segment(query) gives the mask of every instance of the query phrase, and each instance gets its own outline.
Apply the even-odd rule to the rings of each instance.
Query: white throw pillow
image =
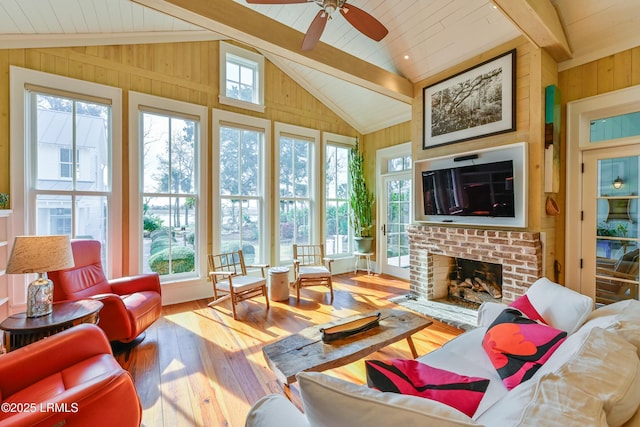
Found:
[[[523,427],[527,426],[598,427],[608,427],[602,402],[596,398],[573,386],[555,374],[547,374],[538,382],[528,381],[521,384],[508,393],[505,397],[477,419],[478,423],[488,426],[514,426]]]
[[[590,297],[586,296],[553,282],[546,278],[540,278],[525,292],[529,300],[536,310],[550,326],[565,331],[570,335],[578,329],[593,309],[593,301]]]
[[[472,420],[461,412],[439,402],[414,396],[382,392],[335,378],[325,374],[312,372],[301,372],[297,377],[305,413],[311,427],[361,427],[416,426],[445,427],[478,426]]]
[[[589,332],[589,336],[577,353],[555,373],[569,384],[602,401],[604,410],[607,414],[607,421],[610,427],[616,427],[621,426],[634,415],[640,403],[640,361],[635,347],[618,334],[599,328],[594,328]]]

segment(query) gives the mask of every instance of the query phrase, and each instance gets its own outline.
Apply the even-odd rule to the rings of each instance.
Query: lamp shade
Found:
[[[17,236],[14,241],[12,252],[7,265],[6,273],[11,274],[42,273],[70,268],[74,266],[73,254],[71,248],[70,239],[68,235],[45,235],[41,236]]]

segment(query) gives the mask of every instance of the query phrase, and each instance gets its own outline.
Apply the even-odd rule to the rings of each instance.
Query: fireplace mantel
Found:
[[[504,230],[493,230],[413,224],[407,227],[410,244],[410,291],[414,296],[430,300],[434,299],[434,254],[501,264],[503,277],[502,290],[502,301],[508,304],[524,293],[542,275],[543,255],[540,233],[535,232]]]

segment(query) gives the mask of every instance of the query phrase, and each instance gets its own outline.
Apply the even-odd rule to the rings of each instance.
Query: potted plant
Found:
[[[355,250],[362,253],[367,253],[371,252],[372,242],[373,214],[374,194],[368,190],[364,177],[364,156],[360,151],[357,139],[356,143],[349,153],[349,162],[348,167],[350,176],[351,184],[349,196],[350,214],[350,224],[354,232]]]

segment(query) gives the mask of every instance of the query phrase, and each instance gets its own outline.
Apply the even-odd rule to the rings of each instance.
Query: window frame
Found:
[[[12,222],[14,235],[34,234],[37,228],[36,219],[36,198],[29,186],[37,177],[30,156],[34,151],[28,139],[29,133],[36,130],[30,116],[31,111],[27,111],[29,94],[28,86],[45,89],[48,93],[65,96],[75,99],[88,98],[97,98],[110,101],[111,112],[111,149],[108,155],[110,166],[108,199],[109,207],[107,234],[109,249],[106,254],[105,274],[109,277],[118,277],[122,275],[123,261],[122,257],[116,255],[122,253],[122,198],[121,194],[122,182],[122,90],[119,88],[14,66],[10,66],[10,101],[12,114],[10,119],[11,163],[15,168],[21,165],[25,173],[12,175],[11,186],[13,218]],[[17,305],[25,302],[22,298],[23,290],[15,294]]]
[[[269,200],[273,200],[272,191],[270,184],[272,175],[271,170],[272,159],[271,150],[271,121],[269,120],[213,108],[211,113],[212,129],[211,154],[212,165],[220,165],[220,133],[221,127],[226,126],[250,129],[263,132],[264,138],[261,150],[262,157],[260,166],[263,172],[260,178],[260,190],[263,195],[260,204],[261,222],[258,226],[262,230],[268,230],[261,237],[259,252],[264,255],[264,260],[258,261],[271,264],[272,257],[269,257],[271,245],[272,233],[269,226],[271,222],[271,209],[269,209]],[[211,231],[211,253],[221,253],[221,240],[219,231],[222,227],[220,219],[221,206],[220,183],[219,169],[213,166],[211,177]]]
[[[323,156],[321,164],[322,168],[322,208],[322,228],[323,232],[322,237],[323,241],[327,239],[327,204],[326,189],[325,185],[326,181],[326,159],[325,155],[327,146],[331,145],[345,148],[349,150],[355,146],[356,142],[356,138],[327,132],[323,132],[322,137],[322,150]],[[334,254],[326,256],[336,259],[352,258],[355,249],[351,224],[349,224],[349,247],[347,253],[338,255]],[[351,182],[349,176],[348,183],[349,189],[351,186]],[[348,211],[350,216],[351,207],[349,207]]]
[[[142,175],[144,170],[140,167],[141,155],[141,114],[145,112],[165,114],[169,117],[179,117],[187,115],[199,118],[199,135],[195,142],[197,146],[195,150],[194,160],[197,171],[194,176],[196,192],[198,199],[196,217],[198,231],[194,245],[197,250],[195,272],[160,275],[162,285],[178,282],[184,283],[195,282],[201,284],[202,280],[207,277],[207,243],[204,237],[208,235],[207,224],[207,214],[208,198],[206,160],[208,156],[207,140],[208,130],[208,112],[207,107],[166,98],[130,91],[129,96],[129,210],[129,233],[130,239],[129,264],[132,271],[140,274],[143,270],[143,251],[141,238],[142,234],[143,204],[140,199],[140,194],[144,192]]]
[[[279,240],[280,232],[280,203],[281,199],[279,187],[280,144],[280,140],[282,136],[290,137],[294,138],[298,137],[303,140],[307,140],[311,145],[310,149],[309,170],[309,212],[310,216],[309,221],[309,238],[311,244],[320,243],[322,235],[321,230],[321,219],[322,215],[318,212],[321,205],[318,201],[321,200],[321,180],[317,178],[318,174],[317,171],[321,164],[321,137],[319,130],[284,123],[274,122],[274,145],[278,148],[273,150],[274,154],[274,166],[277,176],[274,180],[274,199],[273,213],[275,218],[273,236]],[[275,257],[274,261],[275,265],[281,265],[280,251],[275,251]],[[291,264],[291,260],[286,260],[287,264]]]
[[[265,113],[264,89],[265,71],[265,66],[264,57],[261,55],[228,43],[221,41],[219,45],[219,100],[220,104],[246,109],[262,113]],[[257,89],[255,94],[256,102],[250,102],[237,99],[226,96],[227,70],[227,55],[232,55],[247,63],[256,63],[256,71],[257,77],[256,81]]]

